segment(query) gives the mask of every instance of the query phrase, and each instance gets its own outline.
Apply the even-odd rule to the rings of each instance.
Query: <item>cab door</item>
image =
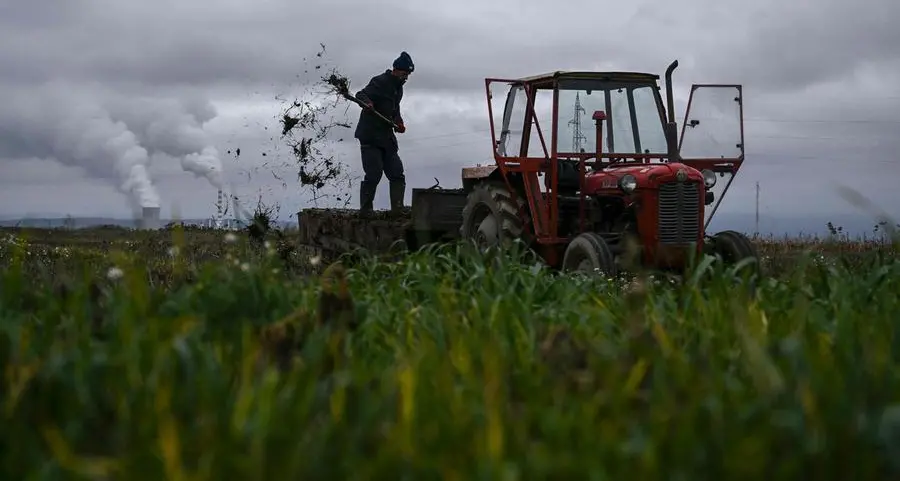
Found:
[[[742,86],[738,84],[693,84],[682,124],[682,129],[679,141],[679,152],[683,163],[701,171],[707,169],[716,173],[716,183],[710,190],[715,196],[712,204],[705,206],[705,219],[704,224],[707,228],[711,220],[744,160],[744,139],[742,97]]]

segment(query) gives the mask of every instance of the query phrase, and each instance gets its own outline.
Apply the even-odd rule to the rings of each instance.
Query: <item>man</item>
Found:
[[[362,164],[365,175],[360,187],[360,214],[366,216],[372,213],[376,188],[383,174],[389,181],[391,211],[397,213],[402,208],[405,191],[405,177],[402,162],[398,154],[398,143],[395,133],[405,133],[405,126],[400,111],[400,104],[403,94],[403,86],[414,69],[414,65],[408,53],[404,51],[393,63],[392,69],[372,78],[364,88],[356,93],[356,97],[366,106],[361,112],[354,136],[360,143]],[[394,122],[396,129],[379,116],[375,112]]]

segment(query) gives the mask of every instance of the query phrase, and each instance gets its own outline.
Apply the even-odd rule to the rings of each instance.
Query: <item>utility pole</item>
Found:
[[[586,113],[580,102],[580,91],[576,95],[574,110],[573,119],[568,122],[569,125],[573,126],[573,152],[579,153],[583,151],[583,144],[587,138],[583,135],[581,127],[581,114]]]
[[[757,238],[759,235],[759,195],[760,191],[759,180],[756,183],[756,211],[755,222],[756,226],[755,229]]]

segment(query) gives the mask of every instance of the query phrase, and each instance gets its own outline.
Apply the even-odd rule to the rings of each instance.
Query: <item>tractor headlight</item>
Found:
[[[636,189],[637,185],[637,180],[632,174],[626,174],[620,178],[619,183],[619,187],[626,193],[631,193]]]
[[[717,180],[714,172],[708,169],[704,169],[702,172],[704,179],[705,186],[707,189],[711,188],[715,185]]]

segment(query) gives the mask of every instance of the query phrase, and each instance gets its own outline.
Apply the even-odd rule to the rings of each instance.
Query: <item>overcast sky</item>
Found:
[[[840,185],[858,190],[890,214],[900,218],[900,158],[900,30],[891,23],[900,17],[900,2],[893,0],[838,1],[834,0],[727,0],[598,2],[585,0],[564,2],[459,0],[454,2],[331,0],[216,0],[6,0],[0,8],[0,216],[47,215],[108,215],[130,217],[135,202],[159,202],[163,214],[202,217],[213,213],[217,178],[194,175],[215,164],[202,150],[213,146],[222,165],[221,182],[252,206],[259,194],[289,217],[308,201],[290,168],[277,119],[284,105],[276,96],[289,100],[304,94],[304,70],[316,62],[303,63],[325,43],[328,62],[350,77],[353,91],[384,70],[403,49],[411,54],[417,69],[407,84],[403,107],[408,131],[399,138],[408,179],[407,204],[412,187],[432,185],[436,176],[445,187],[458,186],[460,167],[492,161],[483,77],[516,77],[560,69],[638,70],[662,73],[674,58],[681,64],[675,74],[679,121],[691,83],[737,83],[744,84],[746,161],[719,210],[733,213],[754,212],[755,183],[760,182],[762,215],[809,215],[856,211],[836,191]],[[347,129],[335,151],[359,173],[358,148]],[[355,126],[359,108],[345,103],[338,110]],[[383,179],[376,202],[378,209],[387,207],[387,182]],[[130,198],[119,189],[126,184],[139,186],[139,196]],[[358,183],[351,188],[355,207]],[[227,152],[242,149],[239,159]]]

